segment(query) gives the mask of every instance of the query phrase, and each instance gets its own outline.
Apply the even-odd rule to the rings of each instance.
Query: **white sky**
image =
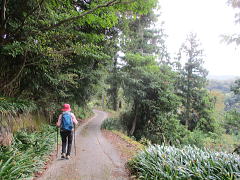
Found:
[[[224,43],[221,43],[221,39],[220,35],[225,34],[231,34],[235,32],[240,32],[240,25],[236,25],[234,22],[234,14],[235,10],[226,4],[227,0],[159,0],[162,14],[160,20],[165,22],[164,29],[165,27],[165,33],[168,34],[167,45],[172,57],[173,58],[179,49],[181,45],[185,40],[188,33],[191,32],[197,33],[198,38],[202,44],[206,58],[204,59],[205,63],[205,68],[209,71],[209,75],[231,75],[240,76],[240,45],[237,49],[235,45],[228,45]]]

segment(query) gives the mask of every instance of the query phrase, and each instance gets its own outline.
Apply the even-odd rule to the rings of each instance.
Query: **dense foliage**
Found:
[[[161,180],[184,179],[194,179],[199,180],[203,179],[224,180],[232,180],[240,178],[240,160],[239,156],[230,154],[216,152],[212,152],[208,150],[202,150],[195,147],[186,146],[181,149],[169,146],[159,145],[151,146],[141,152],[130,161],[129,164],[131,170],[139,179],[152,180],[157,179]]]
[[[180,99],[175,93],[175,84],[177,79],[177,75],[168,64],[169,58],[165,44],[165,35],[163,29],[154,25],[158,17],[153,10],[146,14],[136,16],[136,19],[130,19],[126,15],[124,20],[125,26],[120,26],[118,51],[121,51],[125,54],[121,56],[118,53],[114,54],[114,61],[111,73],[107,81],[110,87],[108,91],[113,105],[112,107],[116,110],[120,102],[124,101],[125,107],[127,110],[122,113],[119,119],[119,123],[114,123],[117,121],[109,120],[104,124],[111,129],[119,124],[124,131],[138,139],[147,138],[153,142],[159,143],[162,142],[175,142],[180,138],[183,128],[177,119],[176,113],[180,103]]]
[[[229,134],[233,134],[237,135],[239,134],[240,126],[239,120],[240,116],[240,112],[239,112],[235,110],[230,110],[232,111],[228,111],[225,116],[225,120],[224,125],[227,133]]]
[[[15,114],[16,115],[20,113],[27,113],[36,110],[36,105],[32,102],[24,100],[11,98],[1,97],[0,100],[0,114],[3,115]]]
[[[102,76],[105,72],[105,68],[111,59],[108,53],[108,40],[111,39],[113,28],[118,22],[120,18],[120,14],[127,11],[133,15],[138,13],[142,14],[145,13],[155,5],[156,0],[151,0],[146,3],[144,0],[137,1],[103,0],[97,2],[91,1],[71,1],[67,0],[63,1],[35,1],[31,0],[23,1],[9,1],[1,0],[0,39],[0,61],[1,65],[0,74],[0,94],[6,96],[14,97],[31,100],[42,106],[48,107],[49,103],[58,104],[62,102],[69,102],[74,103],[80,106],[85,106],[92,96],[97,92]]]
[[[101,129],[112,130],[124,131],[124,129],[121,129],[122,127],[118,118],[107,118],[101,125]]]

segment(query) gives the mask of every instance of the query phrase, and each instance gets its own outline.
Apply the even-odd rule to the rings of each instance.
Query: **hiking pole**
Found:
[[[58,155],[58,127],[56,127],[57,129],[56,133],[57,131],[57,138],[56,136],[57,142],[57,149],[56,158]]]
[[[76,128],[74,123],[74,143],[75,155],[76,157],[76,147],[75,136],[76,138],[75,133],[75,128]]]

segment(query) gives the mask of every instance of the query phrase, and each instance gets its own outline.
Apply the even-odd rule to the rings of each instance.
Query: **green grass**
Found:
[[[158,145],[152,145],[138,154],[128,163],[130,170],[138,179],[143,180],[203,180],[207,179],[216,180],[236,180],[240,178],[240,157],[237,155],[229,154],[222,152],[215,152],[204,149],[205,150],[194,147],[186,146],[180,149],[175,147],[170,146]]]

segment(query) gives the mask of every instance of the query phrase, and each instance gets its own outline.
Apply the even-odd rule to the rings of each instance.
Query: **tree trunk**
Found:
[[[118,111],[118,91],[117,87],[114,88],[113,97],[113,109],[116,111]]]
[[[2,0],[1,6],[1,10],[0,14],[1,12],[0,19],[1,17],[0,24],[0,44],[2,44],[2,42],[3,42],[5,38],[6,24],[6,12],[7,0]]]
[[[118,106],[119,109],[123,108],[122,107],[122,103],[120,99]]]
[[[103,92],[102,94],[102,107],[104,110],[104,104],[105,98]]]
[[[130,135],[132,136],[135,131],[136,127],[137,119],[137,117],[136,114],[132,123],[132,127],[130,131]]]
[[[132,123],[132,127],[130,131],[130,132],[131,137],[134,133],[136,128],[137,120],[137,106],[135,105],[134,115],[134,119]]]
[[[113,59],[114,64],[113,65],[113,72],[114,80],[112,85],[113,87],[112,86],[113,90],[113,109],[116,111],[118,111],[118,89],[117,74],[117,55],[115,55],[115,57]]]
[[[189,125],[190,121],[190,117],[191,101],[191,95],[190,97],[191,91],[190,93],[191,89],[191,85],[192,71],[192,67],[190,66],[188,66],[187,73],[187,100],[186,109],[185,124],[186,128],[189,129],[190,127]],[[190,62],[190,59],[188,63],[190,64],[191,60]]]

